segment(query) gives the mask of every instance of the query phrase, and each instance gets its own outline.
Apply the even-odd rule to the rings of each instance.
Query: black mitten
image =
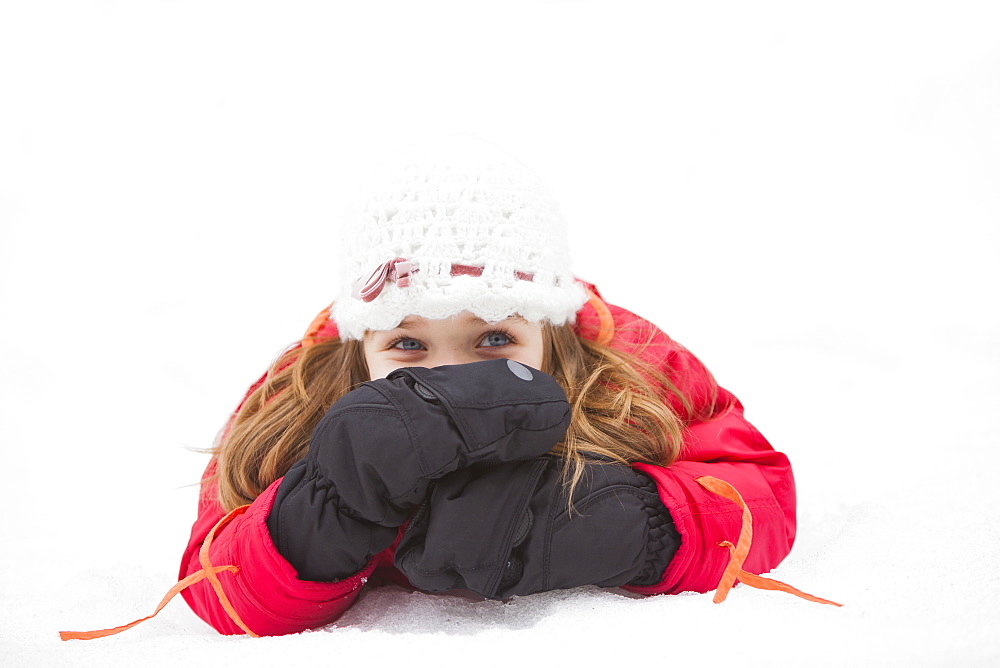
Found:
[[[356,573],[372,555],[391,545],[398,528],[424,499],[429,482],[468,465],[532,459],[548,452],[565,435],[571,412],[562,388],[548,375],[510,360],[499,360],[433,368],[410,367],[394,371],[386,378],[365,383],[336,402],[314,429],[307,456],[285,476],[267,522],[279,552],[296,568],[301,579],[332,580]]]
[[[532,461],[462,469],[439,480],[407,528],[395,552],[395,564],[417,588],[428,591],[467,589],[492,599],[592,584],[603,586],[644,585],[656,583],[681,542],[650,478],[622,464],[591,461],[574,494],[574,511],[569,512],[558,459],[545,457]]]

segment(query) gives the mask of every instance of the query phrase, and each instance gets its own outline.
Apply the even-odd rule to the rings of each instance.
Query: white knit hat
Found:
[[[587,301],[586,291],[572,276],[565,223],[547,190],[530,170],[495,146],[473,137],[458,134],[419,145],[383,164],[346,216],[341,234],[341,291],[331,311],[342,339],[362,339],[365,331],[394,329],[408,314],[441,320],[467,310],[487,322],[496,322],[516,314],[531,322],[572,323],[579,308]]]

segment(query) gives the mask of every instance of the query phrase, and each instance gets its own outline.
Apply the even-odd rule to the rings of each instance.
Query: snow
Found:
[[[1000,655],[1000,517],[998,241],[1000,237],[1000,11],[990,2],[690,3],[593,2],[457,3],[183,2],[4,2],[0,14],[0,438],[5,466],[0,496],[0,664],[18,666],[370,664],[381,659],[429,664],[666,662],[670,665],[997,665]],[[114,638],[60,643],[56,631],[107,628],[147,615],[172,584],[195,510],[196,487],[215,433],[244,390],[283,347],[301,334],[337,288],[330,259],[336,220],[355,184],[383,150],[418,135],[448,131],[474,131],[520,156],[550,183],[571,223],[577,273],[598,285],[608,300],[647,316],[696,353],[747,408],[747,416],[794,464],[799,495],[799,536],[793,552],[771,576],[845,605],[840,609],[739,585],[720,606],[707,593],[645,598],[594,588],[545,593],[505,603],[375,588],[333,626],[283,638],[220,637],[176,599],[158,617]]]

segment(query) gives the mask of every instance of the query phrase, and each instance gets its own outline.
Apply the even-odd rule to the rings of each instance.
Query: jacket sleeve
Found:
[[[272,541],[266,522],[280,483],[280,478],[254,500],[247,511],[219,529],[212,542],[209,556],[212,566],[235,565],[239,571],[219,573],[219,581],[233,608],[248,628],[258,635],[283,635],[317,627],[335,621],[354,601],[382,557],[377,556],[362,570],[351,577],[332,583],[299,580],[293,567],[279,554]],[[209,533],[225,514],[218,502],[215,478],[216,459],[212,458],[202,482],[197,518],[181,563],[180,578],[201,570],[199,552]],[[218,597],[206,578],[183,590],[183,596],[195,613],[224,635],[244,633],[225,611]]]
[[[776,567],[790,551],[795,535],[795,492],[791,468],[786,456],[775,451],[755,428],[744,419],[742,405],[720,387],[720,398],[731,400],[724,412],[713,419],[689,425],[685,433],[684,450],[679,460],[666,467],[641,464],[633,465],[653,479],[681,537],[681,544],[658,584],[646,587],[628,587],[638,593],[675,593],[683,591],[705,592],[716,588],[729,561],[729,550],[719,545],[721,541],[738,542],[743,512],[736,504],[709,491],[696,482],[698,477],[709,476],[723,480],[735,488],[751,511],[753,520],[753,540],[743,569],[755,574],[765,573]]]
[[[722,540],[737,544],[742,522],[742,509],[735,503],[713,493],[697,482],[698,477],[709,476],[726,482],[736,489],[752,514],[753,538],[744,569],[757,575],[772,570],[787,556],[792,546],[796,531],[795,488],[790,463],[785,455],[774,450],[765,438],[744,418],[743,407],[733,395],[718,386],[704,365],[692,354],[656,328],[644,323],[653,333],[636,336],[644,345],[632,349],[667,373],[687,404],[669,394],[667,401],[686,423],[680,457],[667,467],[635,463],[634,467],[652,477],[681,537],[681,544],[657,585],[626,587],[638,593],[675,593],[685,591],[705,592],[716,588],[729,561],[729,550],[719,545]],[[636,317],[613,306],[616,323]]]

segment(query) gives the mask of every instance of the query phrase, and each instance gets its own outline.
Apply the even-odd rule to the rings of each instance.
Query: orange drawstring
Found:
[[[742,525],[737,545],[725,540],[718,543],[719,547],[724,547],[730,550],[730,560],[721,578],[713,600],[717,604],[724,601],[737,579],[748,586],[761,589],[783,591],[813,602],[842,607],[841,604],[805,593],[785,583],[753,574],[743,570],[742,566],[749,552],[752,539],[752,518],[750,510],[736,489],[726,482],[710,476],[705,476],[695,479],[699,484],[710,491],[734,502],[742,509]]]
[[[600,325],[599,331],[594,341],[599,344],[607,344],[612,340],[615,330],[614,319],[606,303],[592,291],[587,290],[589,297],[588,302],[594,309],[597,314]]]
[[[217,576],[219,572],[227,571],[236,574],[240,568],[234,565],[212,566],[209,559],[209,550],[216,533],[233,519],[246,511],[250,505],[244,505],[235,509],[219,520],[209,532],[199,552],[199,560],[203,569],[189,575],[178,582],[170,589],[151,615],[122,626],[108,629],[84,632],[73,632],[65,631],[59,632],[60,639],[64,641],[73,639],[88,640],[113,635],[129,629],[157,615],[176,594],[200,580],[207,578],[215,591],[223,608],[233,621],[247,634],[253,637],[259,637],[247,627],[233,607],[224,592]]]
[[[234,518],[244,513],[249,508],[249,504],[235,508],[219,521],[208,534],[199,551],[199,561],[224,610],[239,628],[252,637],[258,637],[241,619],[227,597],[217,576],[218,571],[230,568],[234,574],[239,571],[239,567],[233,566],[214,568],[210,562],[209,553],[211,544],[217,531]]]

